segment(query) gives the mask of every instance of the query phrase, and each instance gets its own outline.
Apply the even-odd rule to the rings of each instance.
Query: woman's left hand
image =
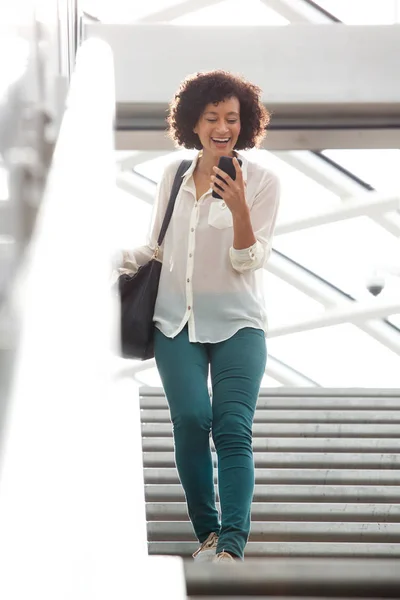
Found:
[[[211,177],[211,186],[223,199],[233,214],[242,212],[247,209],[247,204],[245,196],[245,189],[246,185],[243,179],[242,171],[236,158],[233,158],[233,162],[236,172],[236,179],[234,180],[226,173],[217,167],[213,167],[215,175]],[[216,177],[217,173],[222,179],[222,180]]]

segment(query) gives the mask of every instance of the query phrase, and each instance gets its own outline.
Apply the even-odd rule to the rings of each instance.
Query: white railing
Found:
[[[112,358],[117,338],[117,305],[110,291],[109,280],[112,253],[110,227],[113,203],[115,166],[113,123],[115,106],[113,59],[109,46],[93,38],[80,48],[45,194],[27,260],[18,277],[15,298],[21,321],[21,339],[5,430],[0,476],[0,597],[6,600],[29,598],[68,600],[132,599],[146,585],[146,598],[185,598],[183,571],[180,559],[147,558],[144,493],[138,392],[130,386],[128,395],[121,382],[117,388],[112,375]]]

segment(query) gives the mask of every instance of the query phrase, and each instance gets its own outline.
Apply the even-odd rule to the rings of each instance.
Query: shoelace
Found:
[[[206,549],[211,548],[214,546],[216,538],[215,534],[214,536],[207,538],[201,545],[193,554],[192,557],[195,558],[201,551]]]

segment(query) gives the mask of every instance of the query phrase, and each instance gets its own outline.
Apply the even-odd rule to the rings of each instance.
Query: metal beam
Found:
[[[327,24],[334,22],[322,11],[301,0],[261,0],[268,7],[274,10],[294,24],[304,23]]]
[[[268,375],[273,378],[284,386],[288,386],[305,387],[319,385],[314,381],[292,368],[288,365],[277,359],[268,353],[267,366],[265,372]]]
[[[344,203],[341,207],[332,209],[313,216],[298,219],[288,222],[276,225],[275,235],[285,234],[315,227],[323,225],[342,221],[363,216],[374,217],[383,213],[396,210],[400,207],[400,196],[396,195],[390,197],[379,194],[373,192],[369,192]]]
[[[383,318],[400,312],[400,301],[394,302],[380,303],[380,302],[368,304],[354,303],[351,306],[341,307],[327,311],[323,314],[300,322],[286,324],[279,327],[272,327],[269,332],[269,337],[278,337],[294,333],[307,331],[336,325],[346,323],[352,323],[358,325],[360,321],[365,321]]]
[[[398,213],[395,214],[377,215],[374,216],[374,221],[380,225],[390,233],[396,237],[400,238],[400,217]]]
[[[136,20],[137,23],[153,23],[168,22],[192,12],[197,11],[220,2],[220,0],[183,0],[185,1],[158,10]]]

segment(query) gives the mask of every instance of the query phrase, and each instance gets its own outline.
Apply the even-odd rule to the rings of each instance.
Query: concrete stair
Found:
[[[371,586],[363,592],[362,581],[374,572],[373,564],[389,571],[400,557],[400,390],[350,390],[311,388],[279,388],[261,390],[254,422],[254,451],[256,471],[256,482],[252,513],[252,527],[243,565],[238,566],[240,582],[244,578],[250,585],[244,589],[236,588],[237,597],[256,596],[261,597],[318,597],[318,564],[327,573],[336,569],[337,583],[329,585],[331,591],[337,588],[338,597],[367,597],[377,589],[376,597],[392,597],[388,587]],[[215,583],[215,565],[201,566],[203,576],[199,575],[198,566],[189,562],[190,555],[198,546],[187,516],[183,493],[174,464],[172,430],[167,405],[162,389],[142,388],[140,394],[143,442],[143,457],[149,554],[179,555],[188,560],[186,566],[189,597],[211,596],[220,584]],[[303,561],[302,573],[308,573],[308,584],[285,588],[286,596],[276,594],[272,583],[274,570],[268,571],[270,563],[292,575],[297,561]],[[358,584],[341,586],[338,572],[352,562],[359,579]],[[216,595],[234,597],[232,586],[226,583]],[[328,581],[320,578],[320,598],[328,597]],[[214,463],[216,467],[216,456],[212,445]],[[201,584],[202,576],[209,584]],[[397,593],[400,599],[400,579]]]

